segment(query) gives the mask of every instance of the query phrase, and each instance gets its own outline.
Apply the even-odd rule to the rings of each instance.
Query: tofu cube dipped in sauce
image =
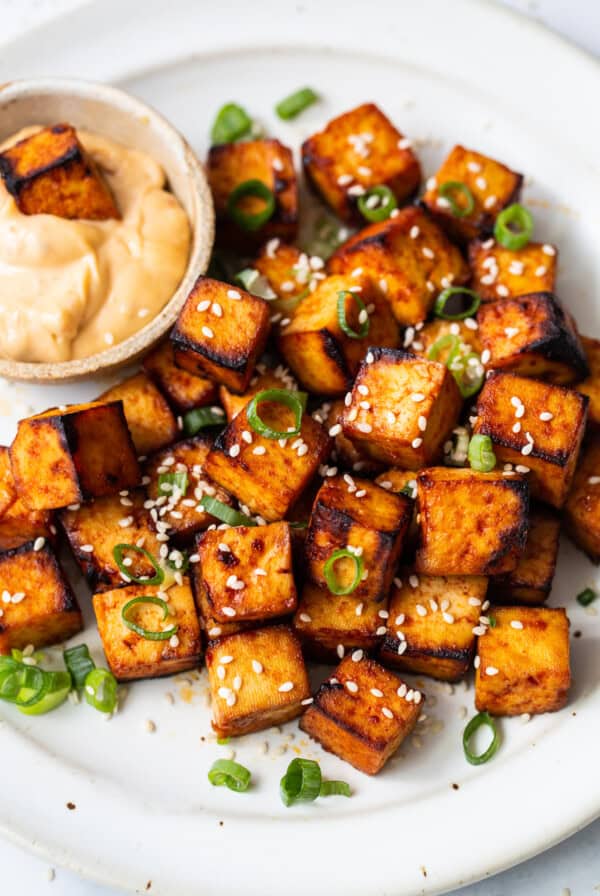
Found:
[[[139,455],[147,455],[169,444],[177,437],[178,429],[175,417],[167,401],[151,379],[144,372],[132,376],[103,393],[97,400],[107,402],[122,401],[126,421],[134,443],[135,448]]]
[[[555,292],[558,258],[558,250],[552,244],[531,242],[519,249],[509,249],[497,242],[492,237],[484,240],[476,239],[469,244],[468,251],[469,261],[473,276],[472,287],[480,296],[484,303],[535,293]]]

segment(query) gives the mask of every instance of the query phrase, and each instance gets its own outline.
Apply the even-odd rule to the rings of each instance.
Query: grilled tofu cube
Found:
[[[175,363],[195,375],[207,375],[236,393],[243,393],[249,384],[257,360],[263,350],[269,334],[269,310],[266,302],[240,289],[231,287],[227,284],[201,276],[196,282],[179,315],[171,336],[175,351]]]
[[[271,389],[284,389],[288,391],[297,391],[298,387],[294,378],[284,366],[280,365],[273,369],[266,368],[264,364],[257,364],[256,373],[252,378],[248,387],[244,393],[239,395],[232,392],[225,386],[219,386],[220,399],[227,416],[227,420],[231,421],[242,408],[259,392]]]
[[[462,321],[450,321],[436,318],[427,323],[418,331],[413,333],[411,328],[405,332],[404,347],[408,350],[416,354],[428,357],[433,347],[437,346],[432,353],[436,355],[436,360],[444,361],[447,353],[443,347],[435,344],[449,335],[457,336],[460,343],[468,347],[470,351],[476,354],[481,354],[481,342],[477,322],[472,317]]]
[[[278,440],[269,439],[255,432],[248,420],[247,409],[243,408],[217,438],[205,464],[205,472],[218,484],[234,495],[254,513],[271,522],[283,519],[309,483],[330,451],[332,441],[323,427],[306,414],[302,416],[300,435]],[[293,422],[292,412],[277,402],[261,402],[259,406],[260,418],[276,431],[285,433]]]
[[[127,379],[103,393],[97,400],[107,402],[122,400],[126,420],[137,452],[142,456],[158,450],[174,441],[178,434],[177,424],[174,415],[164,397],[147,375],[142,372]]]
[[[273,293],[273,308],[287,315],[295,306],[299,299],[307,294],[310,288],[314,288],[325,276],[322,270],[325,262],[318,256],[310,257],[295,246],[283,242],[276,237],[264,245],[252,265],[266,280]]]
[[[298,222],[298,187],[291,150],[275,139],[265,139],[224,144],[210,147],[207,164],[207,175],[213,198],[217,223],[217,244],[243,251],[256,247],[266,240],[277,237],[286,240],[292,240],[296,234]],[[239,186],[250,180],[259,180],[272,192],[275,202],[275,209],[268,221],[256,230],[242,229],[231,216],[228,206],[232,192]],[[264,199],[248,197],[235,206],[245,214],[254,215],[261,213],[265,207]]]
[[[86,152],[78,139],[75,129],[67,124],[58,124],[40,130],[4,150],[0,155],[0,174],[8,191],[15,199],[20,212],[27,215],[48,214],[68,219],[102,220],[120,217],[115,201],[96,164]]]
[[[285,521],[257,527],[242,526],[208,531],[197,539],[197,549],[201,562],[194,565],[192,574],[195,591],[201,587],[211,615],[219,623],[235,621],[263,621],[292,613],[296,609],[297,597],[292,568],[292,551],[289,525]]]
[[[336,662],[343,657],[346,651],[358,651],[355,656],[361,656],[363,651],[373,651],[380,644],[385,631],[386,605],[370,601],[364,602],[356,598],[354,594],[337,596],[329,592],[328,588],[321,588],[308,582],[303,589],[293,621],[294,628],[302,643],[304,651],[315,660],[323,662]]]
[[[374,460],[367,455],[360,443],[354,442],[346,436],[341,428],[342,417],[345,407],[344,400],[336,399],[321,406],[317,411],[313,412],[313,418],[327,425],[330,430],[335,426],[334,447],[331,458],[331,462],[344,468],[367,476],[381,472],[382,464]],[[333,472],[325,475],[335,475]]]
[[[32,510],[52,510],[91,498],[115,493],[137,485],[140,480],[140,470],[121,401],[112,401],[73,405],[63,410],[56,408],[20,421],[17,434],[10,448],[11,467],[20,496]]]
[[[305,712],[300,722],[300,728],[321,744],[324,749],[336,755],[364,773],[373,775],[378,773],[413,729],[420,714],[424,697],[419,690],[409,689],[396,675],[369,658],[356,659],[347,655],[331,675],[320,687],[313,702]]]
[[[467,673],[475,651],[475,642],[488,582],[485,576],[417,576],[411,569],[403,569],[393,588],[390,600],[386,635],[380,653],[380,662],[414,673],[424,674],[440,680],[457,681]]]
[[[72,551],[92,591],[101,592],[121,586],[127,581],[120,572],[113,553],[116,545],[136,545],[143,538],[143,548],[157,560],[160,553],[160,545],[153,527],[150,513],[144,506],[144,491],[137,490],[122,496],[108,496],[80,506],[75,505],[60,512],[59,521],[68,540]],[[124,552],[132,561],[126,568],[134,578],[145,576],[152,578],[156,575],[154,566],[141,551]]]
[[[532,495],[558,508],[563,506],[573,477],[586,424],[588,398],[566,388],[506,373],[495,373],[489,376],[479,396],[474,431],[491,437],[497,462],[507,464],[513,464],[518,471],[526,467]]]
[[[454,239],[465,242],[490,232],[499,213],[505,208],[518,200],[523,179],[522,175],[511,170],[501,163],[484,155],[457,145],[451,151],[434,178],[429,180],[422,202]],[[469,213],[458,216],[453,213],[451,201],[439,193],[440,187],[449,182],[460,182],[468,188],[473,199],[473,207]],[[454,201],[465,211],[464,197],[458,190],[453,196]]]
[[[52,549],[47,543],[37,550],[34,542],[28,542],[10,550],[0,553],[0,654],[9,654],[12,648],[22,649],[31,643],[37,648],[65,641],[83,629],[82,615],[75,597]]]
[[[303,704],[310,696],[310,687],[299,641],[287,626],[273,626],[238,633],[210,642],[206,654],[206,661],[212,695],[213,718],[212,725],[219,737],[238,736],[282,724],[300,715]]]
[[[413,325],[426,319],[433,305],[436,296],[445,286],[466,284],[470,276],[470,271],[459,250],[448,239],[443,231],[421,208],[413,206],[400,210],[398,214],[381,223],[373,224],[352,236],[334,252],[327,264],[328,271],[333,274],[351,275],[359,269],[376,281],[389,300],[394,316],[401,325]]]
[[[570,685],[569,621],[564,608],[499,607],[494,609],[495,625],[487,630],[486,634],[478,639],[475,686],[475,703],[478,711],[486,711],[493,715],[508,716],[524,714],[535,714],[559,710],[566,704]]]
[[[539,292],[554,292],[556,283],[558,252],[553,245],[530,242],[520,250],[511,250],[504,247],[492,238],[487,240],[475,240],[469,244],[468,255],[473,277],[472,287],[480,296],[484,302],[492,302],[500,298],[514,297]]]
[[[169,615],[165,621],[160,607],[150,603],[141,603],[129,611],[136,624],[151,632],[164,632],[166,628],[176,628],[175,634],[168,638],[157,640],[145,638],[129,628],[122,617],[123,608],[131,599],[162,594],[160,587],[134,584],[95,594],[93,598],[93,606],[108,665],[117,679],[121,681],[168,676],[198,667],[201,659],[201,647],[200,626],[189,582],[185,578],[182,585],[172,585],[167,592]]]
[[[402,350],[371,348],[360,368],[352,389],[350,402],[344,409],[342,424],[344,434],[361,445],[370,456],[383,462],[409,468],[420,468],[432,462],[441,455],[443,445],[457,422],[462,406],[462,399],[454,378],[445,365],[418,357]]]
[[[565,528],[573,542],[596,564],[600,563],[600,441],[595,434],[584,445],[564,510]]]
[[[380,109],[374,103],[365,103],[331,120],[324,129],[307,139],[302,146],[302,159],[306,177],[315,190],[339,218],[350,224],[359,225],[363,219],[357,204],[357,199],[372,187],[383,185],[390,189],[400,204],[415,195],[421,180],[421,170],[419,162],[411,147],[411,142],[402,135]]]
[[[486,368],[508,370],[523,376],[531,376],[561,385],[567,385],[582,379],[588,372],[587,361],[572,316],[564,311],[557,299],[551,293],[546,292],[499,300],[480,307],[477,319]]]
[[[389,305],[367,277],[331,276],[320,282],[316,289],[301,301],[288,324],[280,329],[278,339],[279,348],[287,363],[303,386],[310,391],[323,395],[334,396],[342,394],[349,388],[369,345],[395,348],[399,341],[399,331]],[[338,303],[343,298],[343,322],[338,315]],[[355,335],[350,336],[342,329],[343,325]]]
[[[416,561],[416,573],[441,576],[491,575],[509,572],[514,569],[525,547],[528,528],[529,492],[527,481],[519,475],[504,475],[499,472],[479,473],[469,469],[457,469],[438,467],[421,471],[417,476],[419,539]]]
[[[53,539],[55,532],[52,515],[49,511],[30,510],[19,496],[16,487],[10,464],[9,449],[5,447],[0,447],[0,551],[9,550],[29,541],[34,541],[38,538]]]
[[[600,429],[600,340],[584,337],[580,337],[584,350],[589,370],[589,375],[581,382],[577,386],[577,391],[589,397],[588,416],[588,423],[591,429]]]
[[[533,605],[542,604],[550,593],[556,566],[559,545],[560,519],[557,514],[548,508],[540,505],[533,508],[530,515],[528,535],[525,549],[513,571],[502,577],[495,577],[490,580],[489,595],[494,602],[505,604],[519,603]]]
[[[305,546],[308,577],[321,588],[328,588],[324,567],[333,553],[341,549],[348,549],[359,559],[341,558],[335,563],[333,570],[337,582],[344,588],[349,587],[356,576],[358,563],[362,560],[363,577],[352,593],[353,599],[365,601],[383,601],[387,596],[412,514],[412,502],[407,497],[393,494],[365,479],[354,479],[347,475],[325,479],[317,495],[309,523]]]
[[[202,585],[201,576],[197,576],[192,575],[192,587],[200,622],[200,626],[209,640],[227,636],[247,629],[256,627],[255,622],[237,620],[224,623],[216,619],[212,614],[212,609],[208,601],[205,590]]]
[[[175,364],[173,344],[168,340],[162,343],[145,357],[143,367],[147,375],[151,378],[166,397],[172,408],[178,413],[183,413],[192,409],[216,403],[218,395],[217,385],[211,380],[203,376],[194,375],[182,369]]]

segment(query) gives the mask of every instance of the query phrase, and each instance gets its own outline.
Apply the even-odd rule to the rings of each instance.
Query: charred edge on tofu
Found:
[[[95,494],[87,491],[83,488],[79,479],[79,471],[76,460],[80,439],[76,424],[77,415],[65,413],[56,418],[60,421],[61,439],[64,435],[66,449],[72,457],[77,472],[78,482],[78,487],[82,500],[86,500],[95,497]],[[90,408],[83,413],[94,413],[98,410],[103,412],[108,408],[115,408],[120,419],[119,428],[129,443],[130,452],[133,457],[138,457],[125,415],[123,401],[119,399],[107,403],[98,408]],[[118,486],[121,480],[118,474],[104,471],[102,475],[103,480],[112,487]],[[46,421],[50,418],[42,418]]]
[[[411,648],[410,642],[406,641],[408,645],[404,653],[398,656],[398,660],[402,661],[405,658],[418,658],[451,660],[468,665],[475,649],[474,645],[466,648],[437,647],[427,648],[419,647]],[[401,641],[393,636],[387,634],[384,638],[382,649],[395,654]]]
[[[320,333],[323,343],[324,352],[334,363],[346,380],[346,388],[350,388],[352,381],[352,376],[350,372],[346,361],[338,342],[327,329],[321,329]]]
[[[319,688],[314,700],[313,704],[309,707],[313,712],[317,712],[329,719],[339,728],[347,732],[360,741],[380,750],[384,749],[389,746],[389,740],[382,738],[378,738],[368,737],[362,732],[344,719],[338,714],[331,714],[322,706],[319,697],[324,694],[331,691],[344,692],[345,688],[342,683],[333,683],[326,680]]]
[[[174,329],[171,335],[171,339],[177,350],[202,356],[208,361],[220,367],[239,373],[245,373],[248,368],[248,354],[234,353],[225,354],[218,351],[212,350],[206,345],[201,344],[194,341],[185,335]],[[205,376],[205,372],[199,365],[198,373]]]
[[[85,170],[84,177],[93,177],[93,172],[84,157],[79,146],[74,145],[61,156],[56,157],[52,162],[30,170],[25,175],[15,176],[12,160],[5,155],[0,154],[0,175],[3,179],[7,189],[13,196],[18,197],[23,188],[27,187],[33,180],[41,175],[50,173],[55,170],[80,162],[84,165]],[[50,128],[52,134],[62,134],[71,129],[66,125],[57,125]],[[30,138],[26,138],[9,148],[11,151]]]

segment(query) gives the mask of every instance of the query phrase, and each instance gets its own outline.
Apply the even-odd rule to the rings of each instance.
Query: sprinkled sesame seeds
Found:
[[[394,717],[393,713],[392,712],[389,708],[385,706],[381,708],[381,711],[384,716],[389,719],[393,719]]]
[[[237,457],[240,453],[240,446],[236,444],[233,444],[229,450],[229,456],[233,458]]]
[[[540,413],[539,418],[540,420],[545,422],[549,421],[553,419],[553,415],[552,413],[547,411],[544,411]]]
[[[412,440],[411,445],[413,449],[418,449],[423,443],[423,439],[420,437],[416,437],[416,438]]]
[[[426,608],[426,607],[421,604],[417,604],[416,607],[416,611],[419,616],[423,617],[427,616],[428,612]]]
[[[242,297],[239,291],[230,288],[227,292],[227,298],[234,300],[241,300]],[[273,250],[274,252],[279,244],[279,241],[278,240],[276,245]],[[273,246],[274,241],[270,241],[269,245]]]
[[[480,657],[478,656],[476,656],[474,660],[474,667],[475,669],[479,669],[480,665]]]
[[[174,634],[169,640],[169,645],[173,648],[175,648],[179,646],[180,642],[180,640],[176,634]]]
[[[291,681],[287,681],[278,686],[278,690],[279,692],[284,693],[291,691],[294,687],[294,683]]]
[[[349,692],[354,694],[358,692],[359,689],[357,683],[351,680],[347,680],[345,683],[345,687]]]
[[[481,360],[482,364],[486,364],[490,361],[491,357],[491,353],[489,349],[484,349],[481,354]]]
[[[542,249],[543,253],[549,256],[553,256],[556,255],[556,250],[553,245],[547,244],[543,244]]]
[[[524,628],[523,623],[519,620],[512,620],[510,624],[512,628],[516,629],[517,630],[521,630]]]
[[[203,334],[206,338],[210,339],[214,338],[214,331],[209,327],[205,325],[201,327],[202,336]]]
[[[487,666],[485,669],[485,673],[489,676],[493,676],[498,675],[499,671],[496,667],[492,666]]]
[[[222,608],[222,613],[226,616],[231,618],[237,616],[236,611],[234,608],[226,606]]]

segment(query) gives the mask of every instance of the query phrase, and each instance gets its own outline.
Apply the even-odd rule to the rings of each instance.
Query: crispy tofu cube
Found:
[[[263,350],[269,334],[269,310],[266,302],[240,289],[231,287],[227,284],[201,276],[196,282],[179,315],[171,336],[175,351],[174,356],[177,365],[195,375],[207,375],[236,393],[244,393],[253,374],[256,362]]]
[[[564,509],[565,528],[573,542],[596,564],[600,563],[600,441],[595,434],[584,445]]]
[[[313,702],[305,712],[300,722],[300,728],[321,744],[324,749],[336,755],[364,773],[373,775],[378,773],[412,731],[420,714],[424,697],[419,690],[409,689],[396,675],[369,658],[356,659],[347,655],[331,675],[320,687]]]
[[[167,592],[169,612],[168,618],[164,620],[161,608],[151,603],[139,604],[130,611],[137,624],[151,632],[163,632],[166,626],[176,629],[176,633],[168,639],[154,640],[143,637],[132,630],[125,624],[122,615],[123,607],[132,599],[145,596],[158,596],[161,587],[136,584],[94,594],[93,606],[108,665],[117,679],[123,681],[168,676],[198,667],[201,659],[201,641],[199,620],[189,582],[185,578],[182,585],[172,585]]]
[[[173,344],[168,340],[162,343],[145,357],[143,367],[148,376],[152,379],[167,399],[172,408],[180,414],[195,408],[217,403],[217,385],[211,380],[204,376],[194,375],[175,365]]]
[[[298,223],[298,187],[291,150],[275,139],[264,139],[231,143],[210,147],[207,163],[207,174],[213,197],[217,222],[217,244],[242,251],[257,247],[266,240],[277,237],[286,240],[292,240],[296,234]],[[257,230],[242,229],[229,214],[228,207],[229,197],[236,187],[250,180],[258,180],[270,188],[275,200],[275,211],[268,221]],[[263,211],[265,204],[262,199],[247,197],[238,206],[245,214],[254,215]]]
[[[417,192],[421,179],[421,170],[419,162],[411,147],[411,142],[402,135],[380,109],[374,103],[365,103],[331,120],[324,129],[307,139],[302,145],[302,159],[306,177],[315,190],[339,218],[350,224],[359,225],[363,219],[357,204],[358,198],[372,187],[383,185],[390,189],[400,204],[407,201]]]
[[[368,476],[380,472],[383,464],[372,459],[365,452],[360,443],[353,441],[345,435],[341,427],[342,418],[345,406],[343,399],[336,399],[321,406],[317,411],[313,412],[313,418],[327,425],[329,429],[336,426],[334,440],[334,449],[331,456],[331,464],[338,465],[345,469]],[[340,426],[340,431],[337,431],[336,423]]]
[[[285,389],[289,391],[297,391],[298,387],[294,378],[284,366],[280,365],[274,369],[268,369],[262,364],[258,364],[255,373],[250,382],[249,386],[244,393],[239,395],[232,392],[225,386],[219,386],[220,399],[227,416],[227,420],[231,421],[242,408],[259,392],[270,389]]]
[[[486,240],[475,240],[469,244],[468,255],[473,277],[472,287],[480,296],[484,302],[492,302],[500,298],[514,297],[539,292],[554,292],[556,283],[558,255],[558,250],[553,245],[530,242],[524,247],[518,250],[509,250],[491,238]]]
[[[586,357],[587,363],[589,370],[589,375],[581,382],[577,386],[577,391],[589,397],[588,416],[588,424],[591,429],[600,429],[600,340],[581,336],[580,338]]]
[[[434,178],[429,180],[422,202],[454,239],[465,242],[491,232],[498,214],[505,208],[518,200],[523,179],[522,175],[513,171],[498,161],[457,144],[451,151]],[[439,189],[447,182],[459,182],[465,184],[473,198],[473,210],[460,218],[454,214],[449,200],[439,193]],[[458,191],[453,197],[457,204],[464,206],[464,198]]]
[[[217,620],[212,614],[212,609],[208,601],[205,590],[202,585],[201,576],[192,576],[192,586],[200,623],[201,630],[205,633],[207,639],[211,640],[237,633],[257,626],[253,621],[245,621],[237,620],[224,623]]]
[[[75,505],[60,512],[59,521],[68,540],[72,551],[92,591],[102,592],[121,586],[127,581],[122,575],[114,558],[114,547],[119,544],[135,545],[143,538],[143,546],[156,560],[159,556],[160,544],[156,537],[150,513],[144,506],[145,495],[141,489],[122,496],[107,496],[86,504]],[[126,554],[133,561],[127,568],[133,577],[147,576],[153,578],[156,570],[151,562],[137,550]]]
[[[436,460],[441,454],[443,445],[457,422],[462,406],[462,398],[453,376],[444,364],[424,359],[402,350],[371,348],[360,368],[352,389],[350,402],[344,409],[342,424],[344,434],[361,445],[370,456],[386,463],[408,468],[420,468]]]
[[[346,651],[358,651],[357,656],[361,656],[363,651],[372,651],[381,643],[385,629],[386,605],[370,601],[364,602],[356,598],[353,594],[345,596],[331,594],[327,588],[321,588],[309,582],[304,586],[293,621],[294,628],[300,639],[304,650],[310,657],[321,662],[336,662],[343,657]]]
[[[333,553],[340,549],[349,549],[363,560],[363,578],[352,593],[353,599],[365,601],[383,601],[387,596],[412,514],[412,503],[409,498],[388,492],[368,480],[354,479],[347,475],[325,479],[317,495],[309,523],[305,546],[308,576],[318,586],[328,588],[324,567]],[[341,558],[334,565],[335,578],[341,586],[348,587],[356,576],[356,563],[349,558]]]
[[[402,569],[391,593],[386,635],[380,653],[380,662],[417,674],[424,674],[444,681],[458,681],[466,675],[474,655],[477,629],[486,593],[488,581],[485,576],[441,576],[415,575],[411,569]]]
[[[509,572],[515,568],[525,547],[528,529],[529,495],[528,483],[523,477],[516,475],[504,475],[498,471],[480,473],[467,469],[437,467],[423,470],[417,476],[417,502],[419,529],[419,545],[416,558],[416,570],[418,574],[442,576],[491,575]]]
[[[125,380],[103,393],[98,400],[108,402],[122,400],[126,420],[137,452],[142,456],[158,450],[174,441],[178,434],[177,424],[174,415],[164,397],[147,375],[141,372]]]
[[[10,463],[9,449],[5,447],[0,447],[0,551],[9,550],[29,541],[34,541],[38,538],[53,539],[55,533],[52,514],[47,511],[38,511],[29,509],[18,494]]]
[[[490,436],[498,463],[514,465],[518,472],[526,468],[532,496],[559,508],[563,506],[573,477],[586,425],[588,398],[566,388],[507,373],[494,373],[488,377],[479,396],[474,432]]]
[[[549,508],[542,505],[533,507],[530,515],[528,535],[525,549],[514,570],[505,576],[490,579],[489,596],[495,603],[510,604],[520,603],[531,605],[540,605],[546,600],[551,590],[558,555],[560,526],[560,519],[556,513]]]
[[[461,343],[468,347],[470,351],[476,354],[481,354],[481,341],[477,323],[473,318],[462,321],[452,321],[435,318],[423,326],[419,331],[412,333],[410,329],[405,332],[405,348],[415,354],[427,357],[435,344],[449,334],[458,336]],[[445,360],[447,352],[438,346],[435,352],[438,360]]]
[[[37,648],[65,641],[83,629],[82,615],[75,597],[52,549],[47,543],[37,550],[34,542],[28,542],[0,554],[0,654],[9,654],[12,648],[22,649],[31,643]]]
[[[213,718],[212,725],[219,737],[238,736],[282,724],[300,715],[303,704],[311,696],[307,673],[298,639],[288,627],[281,625],[241,632],[210,642],[206,654],[206,660],[212,696]]]
[[[305,489],[330,451],[331,440],[324,428],[308,415],[303,414],[300,435],[278,440],[269,439],[255,432],[248,420],[247,409],[243,408],[217,438],[205,464],[205,472],[217,483],[235,496],[254,513],[271,522],[283,519]],[[291,411],[277,402],[262,402],[259,406],[261,419],[277,432],[285,432],[294,421]]]
[[[331,396],[343,394],[350,386],[369,345],[395,348],[399,341],[399,330],[388,304],[371,281],[367,277],[331,276],[320,282],[316,289],[301,301],[288,324],[280,329],[278,339],[279,348],[287,363],[303,386],[311,392]],[[361,338],[350,337],[343,331],[338,314],[338,301],[340,296],[344,298],[345,322],[355,334],[365,332]],[[364,307],[357,305],[355,294]]]
[[[506,716],[541,713],[559,710],[566,704],[570,685],[569,621],[564,608],[499,607],[494,609],[495,626],[488,629],[485,635],[478,639],[475,686],[476,709],[495,715]]]
[[[253,264],[254,268],[264,277],[275,296],[274,307],[286,313],[292,310],[299,298],[307,294],[312,283],[324,278],[325,274],[321,270],[324,263],[321,259],[310,258],[297,247],[283,242],[278,238],[274,238],[263,245]]]
[[[136,485],[140,482],[140,470],[121,401],[112,401],[72,405],[64,409],[56,408],[20,421],[17,434],[10,448],[11,467],[19,493],[29,508],[36,510],[52,510],[95,497],[113,494]]]
[[[544,292],[503,299],[480,306],[477,318],[486,368],[508,370],[523,376],[531,376],[561,385],[567,385],[582,379],[588,372],[586,357],[572,316],[566,312],[552,293]]]
[[[69,219],[102,220],[121,217],[115,201],[96,164],[86,152],[78,139],[75,129],[67,124],[57,124],[40,130],[6,149],[0,155],[0,176],[3,180],[7,190],[15,199],[19,210],[26,215],[47,214]]]
[[[458,248],[450,242],[443,231],[423,209],[412,206],[400,210],[398,214],[381,223],[373,224],[352,236],[332,254],[327,266],[329,273],[347,275],[360,270],[372,278],[387,297],[397,321],[403,325],[413,325],[426,319],[439,292],[446,286],[465,284],[470,276],[470,271]]]

